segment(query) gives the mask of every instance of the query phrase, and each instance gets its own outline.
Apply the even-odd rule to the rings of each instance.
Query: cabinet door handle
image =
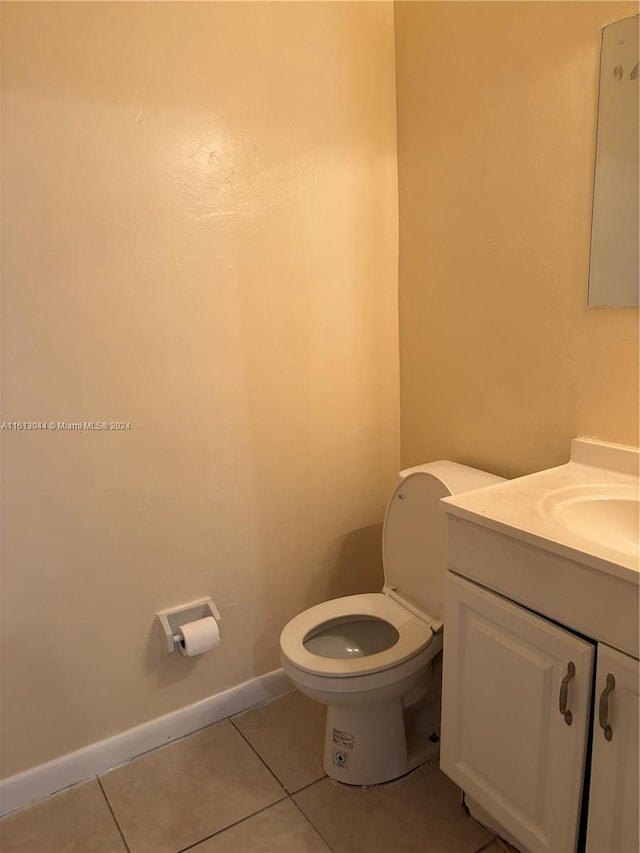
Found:
[[[575,665],[573,661],[569,661],[566,674],[562,680],[560,689],[559,700],[559,711],[563,716],[566,724],[570,726],[572,723],[572,715],[571,711],[567,709],[568,695],[568,689],[570,680],[574,678],[576,671]]]
[[[613,674],[608,673],[606,679],[606,685],[600,696],[599,705],[599,725],[603,730],[605,739],[611,742],[613,735],[612,725],[608,725],[609,695],[613,690],[615,686],[615,679]]]

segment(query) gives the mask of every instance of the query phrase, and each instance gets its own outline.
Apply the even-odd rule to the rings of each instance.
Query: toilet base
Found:
[[[362,786],[382,783],[400,777],[426,761],[436,759],[439,754],[439,718],[435,725],[424,725],[425,713],[420,713],[416,725],[410,724],[401,699],[397,699],[367,708],[340,705],[328,706],[327,711],[323,767],[328,776],[343,783]],[[439,717],[439,706],[426,715],[426,719]]]

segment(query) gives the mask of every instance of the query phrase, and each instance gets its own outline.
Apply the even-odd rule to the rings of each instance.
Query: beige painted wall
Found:
[[[400,235],[401,433],[403,464],[448,457],[512,477],[567,461],[570,438],[582,434],[631,445],[638,443],[638,310],[586,308],[600,29],[605,24],[639,11],[637,2],[396,2],[395,7],[397,75]]]
[[[380,587],[379,523],[398,468],[397,237],[393,13],[391,3],[5,3],[3,6],[3,217],[4,421],[131,421],[130,432],[3,432],[2,774],[6,776],[225,689],[279,665],[278,634],[289,617],[325,597]],[[225,622],[221,649],[194,660],[159,657],[152,626],[155,610],[211,594]]]

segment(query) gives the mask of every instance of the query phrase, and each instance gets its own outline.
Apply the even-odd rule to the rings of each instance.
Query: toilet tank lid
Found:
[[[459,494],[504,482],[505,479],[496,475],[447,460],[439,460],[403,469],[399,472],[401,480],[414,473],[428,473],[435,477],[442,482],[451,495]]]

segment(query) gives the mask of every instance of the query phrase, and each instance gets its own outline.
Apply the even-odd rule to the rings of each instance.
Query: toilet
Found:
[[[441,652],[443,644],[444,589],[447,554],[446,517],[439,504],[441,498],[503,482],[503,478],[453,462],[439,461],[403,470],[386,509],[382,539],[384,586],[381,592],[353,595],[330,600],[305,610],[286,625],[280,637],[282,665],[290,680],[303,694],[327,706],[323,768],[330,777],[352,785],[370,785],[395,779],[439,754]]]

